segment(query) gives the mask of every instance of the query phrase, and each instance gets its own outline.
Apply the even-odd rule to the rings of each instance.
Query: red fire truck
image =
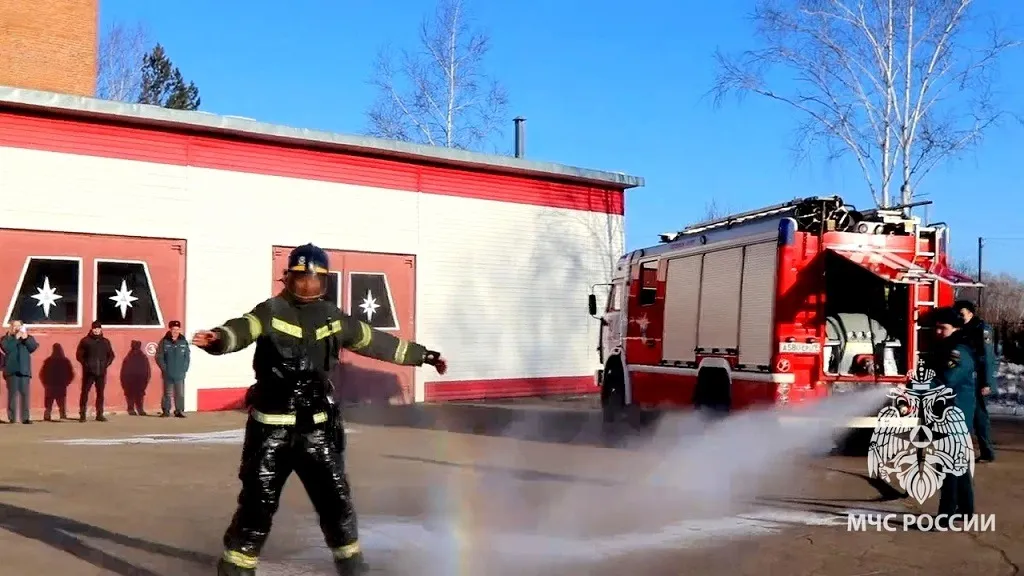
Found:
[[[947,249],[950,232],[944,224],[922,224],[919,218],[907,215],[911,206],[859,211],[836,196],[800,199],[693,225],[677,233],[662,235],[660,244],[628,253],[618,261],[603,314],[598,317],[597,294],[590,294],[590,313],[602,322],[599,350],[603,369],[596,374],[607,419],[612,420],[627,406],[646,408],[688,407],[733,410],[759,405],[798,404],[865,385],[906,383],[927,347],[930,334],[915,321],[933,307],[952,305],[955,288],[979,285],[951,269]],[[850,427],[874,428],[876,418],[857,418]]]

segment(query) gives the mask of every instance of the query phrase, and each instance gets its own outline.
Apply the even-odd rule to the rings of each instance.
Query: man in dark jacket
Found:
[[[38,344],[34,337],[28,334],[22,322],[16,320],[11,322],[8,332],[0,341],[4,357],[4,364],[3,371],[8,393],[8,416],[10,424],[16,422],[17,407],[20,400],[20,415],[22,424],[31,424],[30,413],[30,401],[31,355],[38,348]]]
[[[996,367],[993,332],[990,326],[977,315],[975,305],[969,301],[957,301],[954,307],[965,325],[960,329],[965,343],[971,348],[976,370],[976,406],[973,423],[974,432],[978,440],[979,450],[978,463],[993,461],[995,457],[991,434],[990,419],[985,400],[997,392],[997,387],[995,375]]]
[[[78,346],[76,355],[77,359],[82,366],[82,384],[81,389],[79,422],[85,422],[87,418],[87,408],[90,391],[94,385],[96,390],[95,399],[96,421],[101,422],[108,421],[103,414],[104,406],[104,393],[108,368],[113,362],[115,358],[110,341],[103,336],[101,323],[95,320],[92,324],[90,333],[82,338]]]
[[[930,355],[929,363],[936,375],[932,383],[952,389],[955,394],[955,406],[962,411],[969,434],[973,430],[976,402],[976,381],[974,355],[969,344],[965,340],[966,335],[962,330],[962,320],[955,310],[950,308],[940,308],[935,311],[932,321],[938,339],[934,353]],[[973,463],[968,470],[958,477],[948,472],[945,476],[940,490],[939,515],[948,515],[961,514],[968,516],[975,514],[972,471]],[[969,436],[965,440],[971,442]]]
[[[156,356],[156,360],[162,374],[163,386],[162,410],[161,417],[169,417],[171,409],[171,398],[173,392],[174,402],[174,417],[185,418],[184,411],[184,382],[190,363],[190,343],[181,333],[181,325],[179,321],[175,320],[169,323],[169,330],[161,341]]]

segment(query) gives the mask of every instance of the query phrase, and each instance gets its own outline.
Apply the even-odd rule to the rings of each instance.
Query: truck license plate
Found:
[[[821,343],[783,342],[779,344],[779,353],[800,354],[815,354],[821,351]]]

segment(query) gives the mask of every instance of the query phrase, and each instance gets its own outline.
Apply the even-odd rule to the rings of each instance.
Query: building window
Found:
[[[325,295],[325,300],[332,302],[340,309],[342,309],[342,291],[341,272],[331,271],[327,276],[327,287]]]
[[[104,260],[96,259],[95,266],[94,318],[106,326],[115,326],[120,328],[153,327],[163,327],[163,319],[148,267],[144,261]]]
[[[81,279],[82,259],[69,257],[30,256],[26,259],[5,317],[5,326],[13,320],[19,320],[30,326],[76,327],[81,325],[81,306],[80,299],[82,290]]]
[[[349,278],[350,295],[348,313],[375,328],[381,330],[398,330],[399,326],[394,308],[393,299],[388,280],[384,273],[371,273],[349,272]]]

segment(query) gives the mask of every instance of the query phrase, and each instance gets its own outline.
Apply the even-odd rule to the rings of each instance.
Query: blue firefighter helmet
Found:
[[[327,253],[322,249],[310,243],[293,249],[290,253],[288,259],[288,272],[302,272],[318,274],[327,274],[329,270],[329,259]]]
[[[327,253],[320,248],[310,243],[293,249],[290,253],[285,274],[285,283],[289,292],[298,299],[306,301],[322,298],[326,293],[328,285],[327,281],[330,265]],[[313,278],[317,282],[310,282]]]

